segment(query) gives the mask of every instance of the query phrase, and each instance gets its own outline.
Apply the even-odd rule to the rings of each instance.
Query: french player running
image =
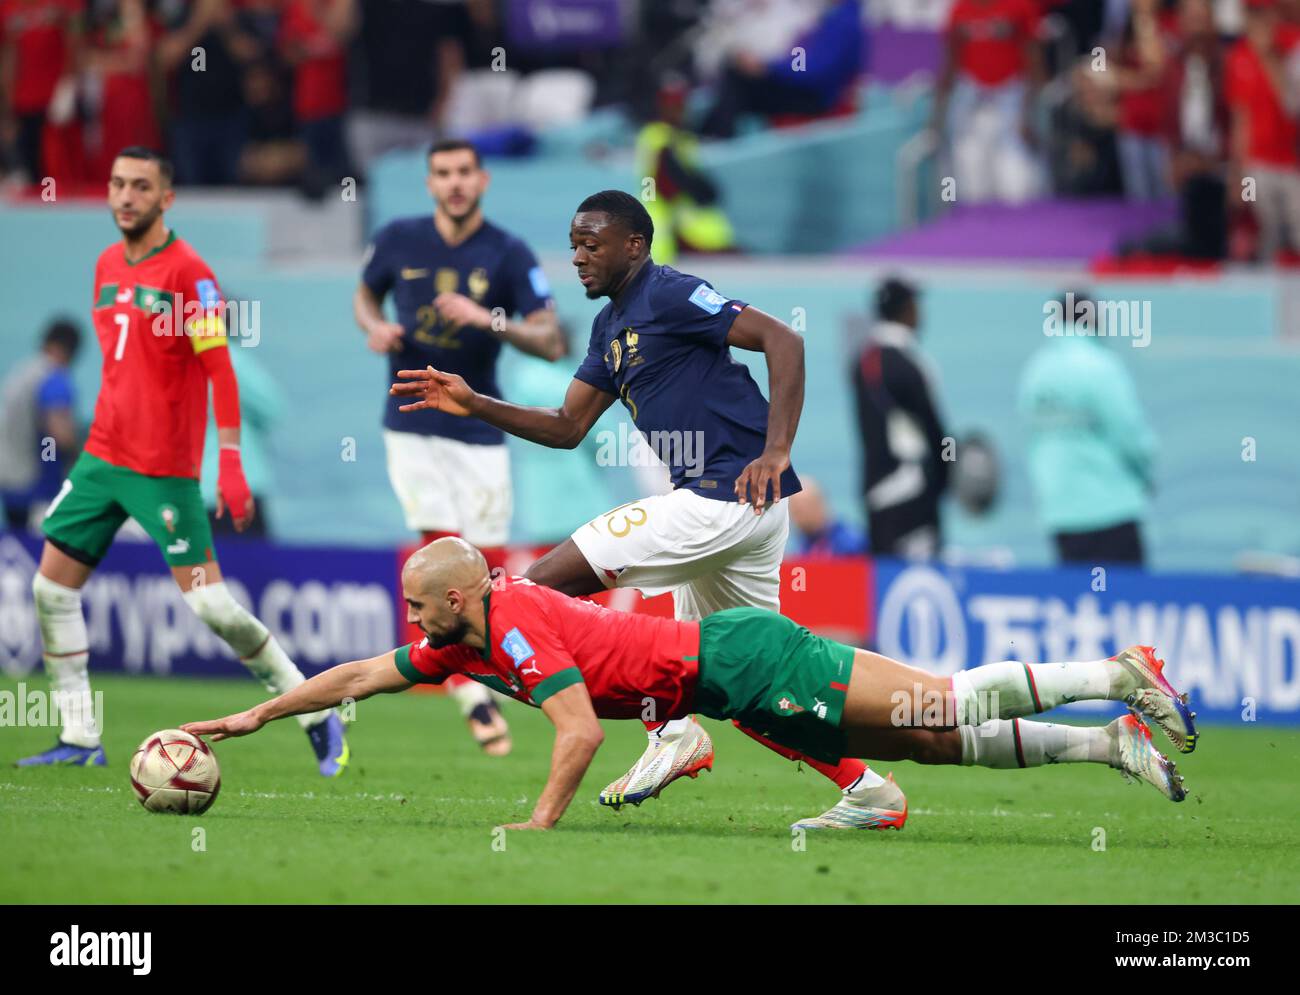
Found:
[[[777,613],[757,608],[720,609],[696,621],[666,619],[611,610],[517,578],[491,578],[483,555],[461,539],[440,539],[411,555],[401,577],[409,618],[417,621],[426,639],[371,659],[334,666],[278,698],[225,718],[184,724],[182,730],[219,739],[252,733],[271,720],[463,674],[544,711],[556,729],[549,776],[528,821],[505,826],[509,829],[550,829],[561,819],[604,737],[598,719],[638,718],[649,697],[667,717],[682,718],[694,712],[738,721],[791,750],[834,764],[847,755],[1008,769],[1072,763],[1103,763],[1152,786],[1175,803],[1185,797],[1181,774],[1155,747],[1139,712],[1160,726],[1179,750],[1190,754],[1197,740],[1191,712],[1165,677],[1151,647],[1131,647],[1112,659],[1050,664],[995,663],[943,677],[818,636]],[[1081,727],[1020,719],[1079,699],[1126,701],[1131,711],[1103,727]]]
[[[397,219],[376,232],[354,298],[354,315],[372,350],[388,357],[391,375],[404,368],[429,365],[458,374],[477,392],[498,398],[497,363],[503,343],[552,361],[565,351],[549,287],[534,255],[523,242],[485,219],[481,205],[490,178],[471,142],[443,139],[428,149],[426,187],[436,206],[433,214]],[[480,547],[493,568],[503,568],[512,506],[510,464],[503,431],[491,425],[432,410],[402,416],[397,399],[387,396],[383,430],[389,477],[409,528],[421,535],[423,544],[441,536],[458,535]],[[508,728],[485,687],[456,677],[447,684],[479,744],[493,756],[510,752]],[[387,320],[382,304],[391,294],[398,321]]]
[[[198,481],[208,417],[208,392],[211,385],[220,448],[217,517],[228,511],[240,532],[252,521],[256,509],[241,466],[238,388],[228,349],[222,296],[212,272],[194,250],[165,225],[164,214],[175,203],[171,163],[150,149],[131,146],[113,160],[107,202],[123,238],[100,254],[95,270],[92,316],[103,357],[100,391],[87,443],[43,520],[44,548],[32,588],[44,646],[44,663],[63,718],[59,741],[51,750],[18,761],[18,766],[106,764],[88,678],[88,639],[80,592],[128,516],[136,520],[158,545],[188,605],[272,693],[285,693],[305,680],[264,625],[237,602],[223,582]],[[348,763],[349,751],[337,713],[318,708],[299,715],[324,776],[337,776]]]
[[[525,439],[555,448],[574,448],[616,398],[623,402],[637,428],[671,471],[673,491],[619,507],[585,525],[526,571],[530,581],[579,597],[614,587],[639,589],[645,597],[672,591],[677,620],[695,620],[738,605],[779,611],[779,570],[789,529],[786,499],[801,489],[789,458],[804,398],[803,340],[781,321],[717,292],[705,281],[652,262],[653,223],[641,202],[625,192],[605,191],[588,197],[579,207],[569,230],[573,264],[589,299],[610,298],[594,321],[587,354],[559,408],[519,407],[479,391],[463,377],[442,369],[400,370],[392,395],[418,399],[400,411],[468,416]],[[714,749],[706,730],[689,716],[651,715],[648,748],[628,772],[601,792],[600,803],[615,806],[655,796],[674,780],[712,767]],[[901,790],[852,757],[829,763],[774,743],[741,724],[742,730],[789,759],[801,761],[834,781],[843,793],[831,810],[796,824],[808,828],[873,828],[902,823],[906,802]],[[768,366],[770,407],[746,367],[731,356],[731,347],[763,352]]]

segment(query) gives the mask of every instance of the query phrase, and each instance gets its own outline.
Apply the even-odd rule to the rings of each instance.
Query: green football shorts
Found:
[[[128,517],[135,519],[157,543],[169,567],[193,566],[213,559],[211,529],[196,478],[146,476],[82,452],[43,521],[43,534],[58,548],[87,565],[96,566],[108,550],[118,530]]]
[[[845,739],[840,724],[855,652],[855,648],[818,636],[784,616],[763,609],[744,607],[715,612],[700,621],[699,675],[693,709],[712,718],[730,718],[780,744],[826,763],[838,763],[844,755]]]

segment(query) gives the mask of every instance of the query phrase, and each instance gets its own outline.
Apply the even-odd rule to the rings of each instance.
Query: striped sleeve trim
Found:
[[[539,706],[547,699],[562,690],[573,685],[583,683],[583,677],[578,668],[576,666],[566,668],[551,675],[539,683],[531,692],[532,700]]]
[[[412,645],[407,645],[396,649],[395,654],[395,663],[398,670],[406,680],[412,683],[434,683],[430,676],[417,669],[411,659],[411,653]]]

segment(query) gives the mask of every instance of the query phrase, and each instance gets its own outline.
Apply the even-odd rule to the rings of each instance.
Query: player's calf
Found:
[[[182,594],[184,599],[203,622],[232,648],[246,667],[272,694],[283,694],[304,682],[305,678],[264,625],[233,598],[223,581],[193,586]],[[349,761],[350,751],[343,733],[341,721],[331,709],[296,716],[300,726],[307,732],[322,776],[338,776]]]

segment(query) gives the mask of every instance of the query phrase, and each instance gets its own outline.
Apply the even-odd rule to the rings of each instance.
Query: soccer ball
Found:
[[[198,815],[206,811],[216,798],[220,787],[220,773],[215,754],[205,742],[181,730],[169,729],[150,734],[134,753],[130,765],[131,785],[138,799],[148,811]]]

